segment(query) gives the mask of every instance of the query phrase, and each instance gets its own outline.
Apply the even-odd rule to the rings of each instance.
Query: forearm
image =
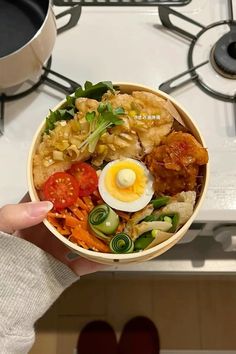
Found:
[[[46,311],[66,288],[79,278],[70,270],[70,269],[36,246],[22,239],[6,234],[0,232],[0,267],[1,271],[0,276],[0,342],[1,354],[14,354],[27,353],[32,345],[34,340],[34,324]]]

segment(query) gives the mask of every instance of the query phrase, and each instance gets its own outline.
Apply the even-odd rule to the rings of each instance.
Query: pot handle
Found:
[[[44,83],[45,83],[49,86],[55,88],[60,91],[66,94],[72,94],[76,89],[81,88],[81,85],[78,83],[54,71],[46,67],[43,67],[44,71],[44,74],[42,75],[42,79]],[[55,79],[53,79],[48,75],[54,76]],[[64,81],[64,84],[63,84],[59,82],[60,81]],[[60,80],[58,81],[57,78],[58,79]]]
[[[180,1],[176,0],[177,1],[171,0],[173,1],[164,0],[160,0],[159,2],[156,0],[154,5],[148,2],[150,1],[146,1],[146,5],[143,0],[142,2],[142,6],[152,5],[153,6],[163,5],[168,6],[183,6],[188,4],[192,1],[190,0],[184,0]],[[80,5],[86,5],[86,1],[82,0],[54,0],[54,5],[61,6],[74,6],[79,4]],[[139,1],[128,1],[126,2],[122,0],[122,1],[115,2],[109,1],[105,1],[106,3],[105,5],[118,6],[124,5],[129,6],[133,6],[131,5],[137,6],[139,3]],[[96,0],[92,2],[88,2],[88,5],[94,4],[95,6],[104,5],[104,3],[105,2],[100,2],[100,3]]]
[[[59,34],[72,28],[77,24],[81,15],[81,6],[77,5],[70,8],[69,9],[62,12],[57,15],[56,14],[56,19],[59,19],[65,16],[69,15],[70,17],[69,22],[57,29],[57,33]],[[68,6],[67,2],[54,0],[54,5],[64,6]]]
[[[78,5],[79,1],[77,0],[78,1],[68,0],[53,0],[53,4],[57,6],[67,6]]]

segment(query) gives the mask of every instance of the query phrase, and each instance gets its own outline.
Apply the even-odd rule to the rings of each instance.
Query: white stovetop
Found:
[[[94,83],[103,80],[135,82],[158,88],[159,84],[187,69],[186,58],[188,47],[188,41],[173,34],[160,26],[160,22],[156,8],[111,8],[84,8],[78,25],[69,31],[59,35],[53,52],[53,62],[52,69],[61,73],[80,83],[90,80]],[[184,88],[173,93],[174,97],[183,105],[197,123],[202,131],[209,150],[211,165],[211,175],[209,188],[206,199],[197,220],[217,220],[232,221],[236,219],[236,117],[233,113],[233,105],[216,100],[206,95],[192,83]],[[44,86],[34,93],[18,101],[7,103],[6,107],[5,130],[4,136],[0,138],[0,160],[1,166],[0,183],[0,205],[17,202],[27,190],[26,169],[27,156],[32,137],[38,125],[52,107],[63,98],[63,94]],[[227,17],[226,0],[213,1],[209,0],[193,0],[191,4],[183,8],[176,9],[204,24],[210,23]],[[234,1],[235,11],[236,15],[236,1]]]

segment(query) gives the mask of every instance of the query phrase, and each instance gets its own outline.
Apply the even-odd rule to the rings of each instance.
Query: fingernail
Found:
[[[41,202],[34,202],[28,203],[28,212],[31,217],[39,217],[45,214],[53,208],[53,204],[51,202],[47,201],[43,201]]]

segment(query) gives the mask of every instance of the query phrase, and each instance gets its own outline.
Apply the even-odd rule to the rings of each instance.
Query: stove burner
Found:
[[[212,49],[210,57],[212,65],[217,72],[221,75],[227,78],[232,79],[236,79],[236,26],[234,31],[233,29],[220,38]]]
[[[214,85],[210,85],[206,83],[205,78],[201,78],[198,74],[196,70],[200,67],[211,64],[214,69],[223,77],[232,79],[236,79],[236,22],[233,18],[233,11],[232,0],[227,0],[228,5],[229,19],[213,23],[207,26],[205,26],[198,22],[168,7],[159,7],[159,15],[163,25],[172,31],[190,40],[190,45],[187,59],[188,65],[188,69],[182,73],[161,84],[159,88],[165,92],[169,93],[193,80],[199,88],[209,95],[220,100],[236,103],[236,97],[235,88],[231,94],[217,91]],[[193,65],[193,52],[197,42],[207,31],[222,25],[227,25],[230,29],[230,31],[221,37],[216,43],[209,54],[210,58],[197,65]],[[171,14],[171,18],[175,17],[179,18],[200,28],[200,31],[195,35],[175,25],[171,21],[170,16]],[[179,83],[175,84],[175,81],[187,75],[191,77]]]

